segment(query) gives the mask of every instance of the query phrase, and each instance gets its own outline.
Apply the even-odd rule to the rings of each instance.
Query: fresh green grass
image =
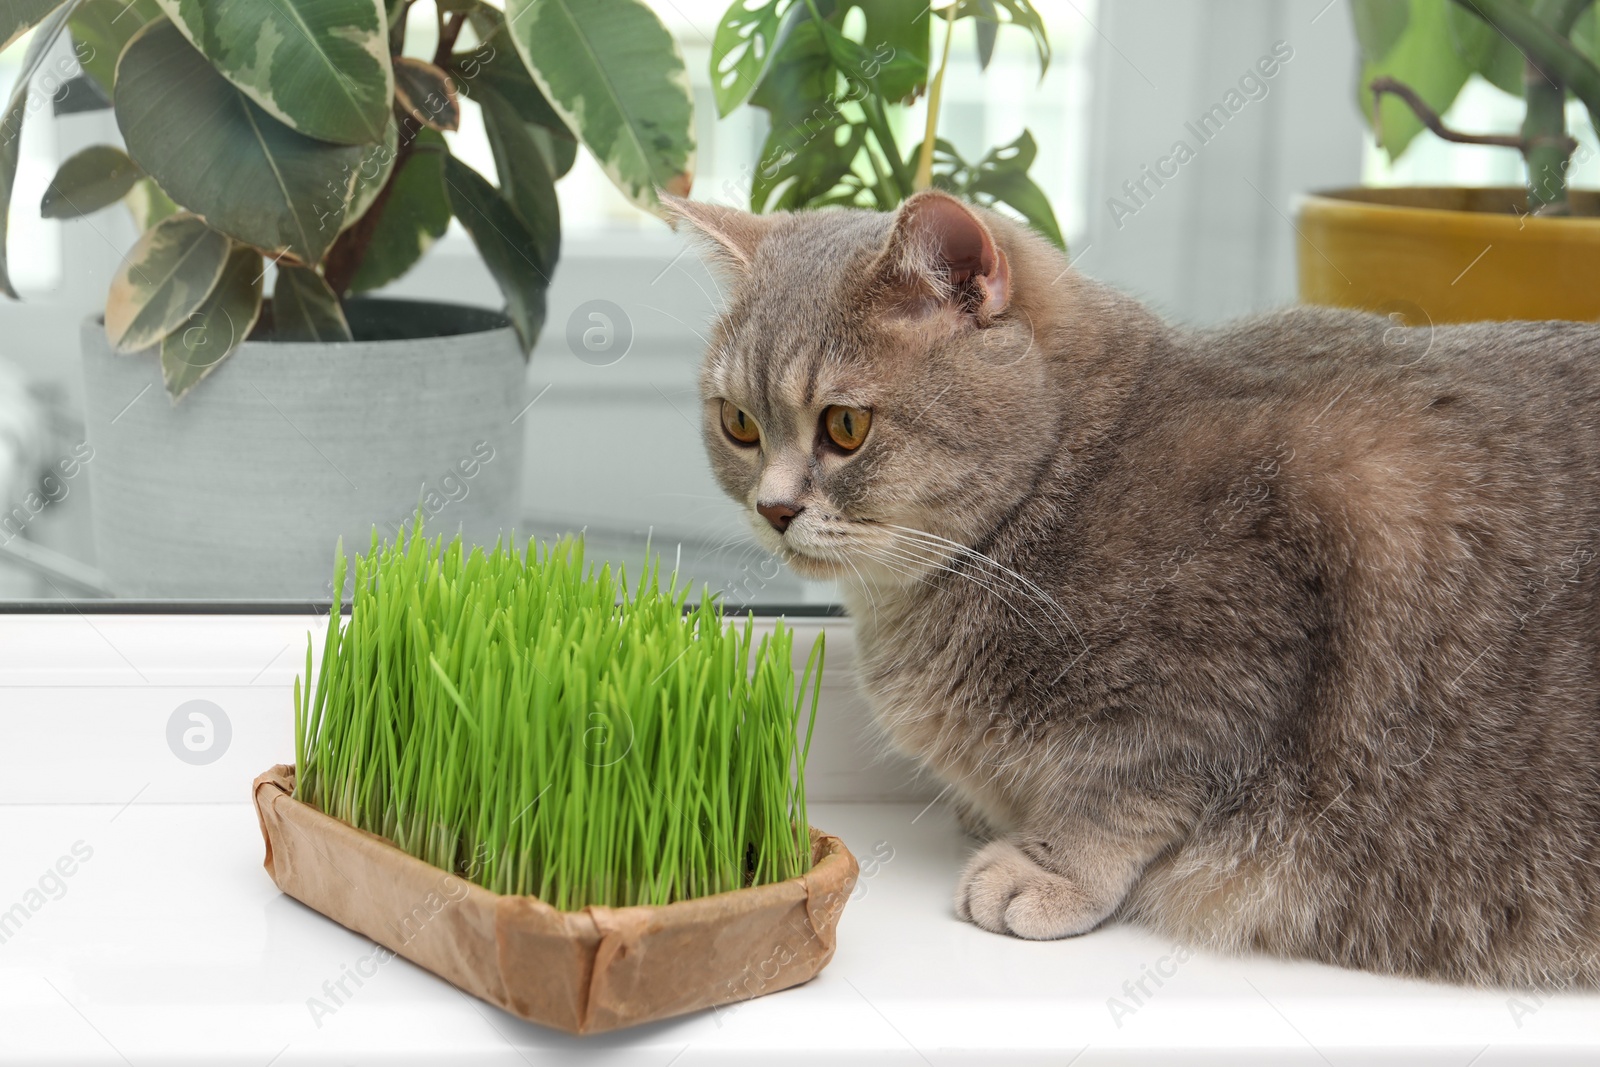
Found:
[[[708,592],[689,611],[675,575],[661,588],[657,561],[631,590],[623,570],[584,571],[582,540],[485,550],[423,539],[414,527],[410,538],[381,546],[375,530],[370,553],[355,560],[353,607],[347,623],[331,615],[315,687],[308,639],[305,686],[295,682],[297,797],[355,826],[380,834],[409,853],[497,892],[535,895],[560,909],[666,903],[791,878],[812,865],[803,777],[820,686],[822,641],[814,645],[798,686],[791,662],[792,631],[781,625],[755,645],[751,621],[731,624]],[[340,546],[332,588],[344,590],[348,563]],[[810,706],[803,743],[797,729],[809,686]]]

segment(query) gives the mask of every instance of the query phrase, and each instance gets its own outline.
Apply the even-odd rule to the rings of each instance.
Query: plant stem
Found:
[[[913,185],[914,176],[907,168],[900,154],[880,102],[871,94],[867,94],[860,102],[868,124],[878,144],[896,186],[894,193],[894,201],[902,199],[908,194]]]
[[[929,88],[925,132],[913,185],[916,192],[930,188],[932,184],[932,167],[942,95],[942,84],[948,64],[949,54],[954,31],[956,4],[952,2],[946,10],[947,29],[938,70]]]
[[[1455,143],[1524,149],[1524,140],[1521,136],[1490,134],[1470,134],[1447,127],[1440,116],[1412,88],[1392,77],[1384,75],[1373,79],[1368,88],[1374,95],[1374,115],[1380,114],[1381,96],[1386,93],[1400,97],[1410,108],[1424,126],[1441,139]]]
[[[1565,115],[1565,87],[1551,79],[1533,59],[1526,60],[1524,78],[1525,114],[1522,128],[1523,152],[1527,170],[1528,212],[1543,215],[1569,215],[1570,209],[1565,175],[1573,149],[1573,141],[1567,134]]]
[[[324,279],[341,302],[345,300],[370,248],[398,175],[414,151],[416,138],[422,127],[410,114],[401,114],[397,107],[396,115],[399,131],[394,161],[384,185],[362,217],[337,237],[323,259]]]
[[[1571,212],[1565,175],[1576,143],[1568,135],[1565,116],[1566,86],[1543,69],[1532,55],[1528,53],[1524,72],[1526,110],[1522,129],[1523,149],[1528,175],[1529,211],[1544,215],[1567,215]],[[1565,39],[1577,18],[1594,0],[1541,0],[1531,8],[1534,19]]]
[[[1543,207],[1546,213],[1560,213],[1566,203],[1566,167],[1575,143],[1566,133],[1565,90],[1571,90],[1589,110],[1589,122],[1600,123],[1600,70],[1564,37],[1588,3],[1583,0],[1556,0],[1538,7],[1551,20],[1547,22],[1518,5],[1517,0],[1455,0],[1502,34],[1528,59],[1528,116],[1523,124],[1522,151],[1528,165],[1528,209]]]
[[[366,257],[398,175],[410,157],[422,125],[396,105],[395,111],[398,128],[397,147],[393,164],[384,185],[362,217],[337,237],[324,258],[324,280],[343,303]],[[466,14],[458,11],[447,16],[439,10],[438,42],[432,61],[437,67],[446,64],[466,22]],[[391,44],[395,56],[399,55],[399,45]]]
[[[877,140],[897,185],[894,191],[896,201],[907,195],[913,184],[913,175],[899,152],[882,107],[875,78],[866,78],[864,72],[859,72],[868,85],[870,91],[863,94],[858,102],[862,108],[868,125]],[[818,32],[834,66],[842,73],[848,65],[848,59],[835,53],[833,43],[828,34],[837,32],[823,17],[814,0],[803,0],[809,13],[818,27]]]

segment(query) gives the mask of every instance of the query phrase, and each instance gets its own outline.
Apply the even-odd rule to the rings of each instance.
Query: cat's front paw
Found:
[[[1108,910],[1097,906],[1074,882],[1039,865],[1011,840],[993,840],[971,858],[958,880],[955,902],[957,916],[990,931],[1033,940],[1059,939],[1088,932],[1104,918]]]

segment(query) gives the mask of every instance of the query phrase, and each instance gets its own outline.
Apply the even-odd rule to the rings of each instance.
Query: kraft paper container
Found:
[[[811,829],[815,865],[807,874],[790,880],[662,906],[591,907],[564,913],[532,896],[499,895],[407,854],[386,840],[337,820],[292,797],[294,767],[279,764],[254,780],[254,798],[266,847],[265,868],[282,891],[478,997],[530,1021],[580,1034],[607,1031],[749,998],[801,984],[816,975],[833,957],[836,923],[859,874],[857,861],[838,838]]]

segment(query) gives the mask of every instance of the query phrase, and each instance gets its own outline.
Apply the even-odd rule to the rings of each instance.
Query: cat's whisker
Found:
[[[942,571],[965,580],[993,596],[1013,612],[1041,638],[1048,636],[1034,624],[1033,616],[1011,597],[1006,595],[1007,589],[986,581],[969,571],[952,567],[945,563],[915,556],[890,546],[875,545],[859,549],[861,553],[890,569],[906,576],[926,581],[928,569]]]
[[[976,551],[920,530],[883,523],[884,527],[898,531],[892,535],[901,538],[910,544],[925,550],[948,547],[961,549],[978,562],[993,568],[996,577],[1004,579],[1014,591],[1037,603],[1055,626],[1058,636],[1072,636],[1087,647],[1087,643],[1062,606],[1034,583],[1013,570]],[[997,591],[993,585],[980,582],[970,572],[946,566],[951,573],[960,574],[993,591]],[[1061,632],[1064,624],[1067,633]],[[919,538],[926,539],[919,544]]]
[[[894,553],[895,557],[911,565],[919,572],[934,570],[945,572],[969,582],[993,596],[1004,604],[1041,637],[1047,636],[1034,624],[1032,615],[1007,594],[1021,592],[1013,587],[1000,585],[968,570],[955,567],[941,559],[930,559],[916,555],[905,549],[889,546],[876,546],[876,551]]]
[[[878,524],[901,534],[921,538],[927,541],[942,544],[990,566],[1018,582],[1056,609],[1071,628],[1075,636],[1082,640],[1082,634],[1056,599],[1030,579],[1012,568],[1006,566],[988,555],[961,543],[924,530],[892,523],[883,522]]]

